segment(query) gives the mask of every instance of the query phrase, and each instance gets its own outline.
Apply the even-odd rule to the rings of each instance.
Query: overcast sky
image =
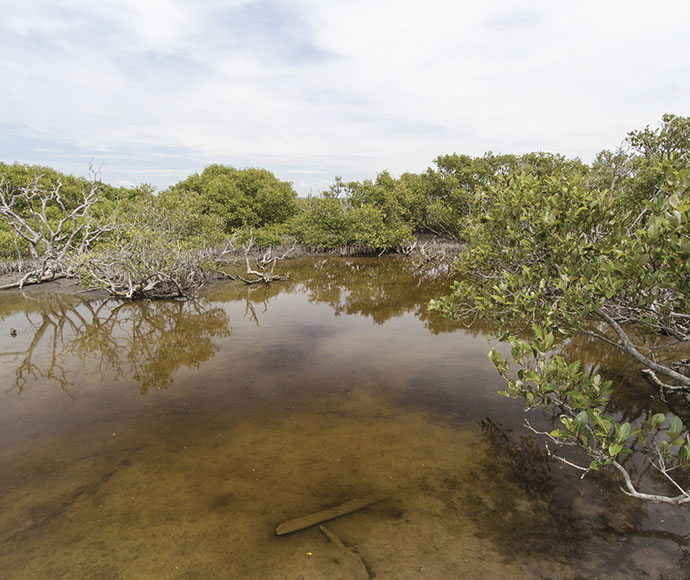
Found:
[[[0,0],[0,159],[4,161],[46,165],[83,176],[92,157],[102,168],[101,179],[119,186],[149,182],[161,189],[212,163],[269,168],[303,194],[325,190],[337,174],[348,179],[373,178],[380,171],[423,171],[439,154],[462,153],[552,151],[590,161],[598,150],[617,147],[629,130],[657,124],[663,112],[690,115],[690,1],[584,0],[561,2],[546,0],[115,0]]]

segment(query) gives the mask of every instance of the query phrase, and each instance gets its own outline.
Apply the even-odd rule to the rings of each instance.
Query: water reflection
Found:
[[[13,578],[69,577],[226,578],[341,578],[337,552],[315,529],[278,540],[273,533],[275,523],[322,509],[354,496],[376,493],[388,499],[380,505],[332,523],[333,531],[358,549],[380,578],[434,577],[547,578],[555,579],[656,577],[664,565],[669,579],[680,570],[687,547],[687,517],[681,512],[630,500],[605,476],[584,479],[548,460],[540,441],[522,430],[522,405],[496,396],[500,380],[486,356],[488,346],[477,324],[469,332],[426,311],[427,299],[444,293],[451,281],[448,272],[397,259],[319,259],[289,262],[290,280],[269,286],[217,285],[198,302],[129,303],[60,296],[31,301],[16,294],[0,294],[2,368],[12,375],[11,388],[24,396],[4,398],[0,407],[0,560]],[[565,346],[605,372],[617,372],[615,353],[597,358],[600,346],[574,340]],[[635,415],[643,411],[642,399],[630,402],[623,396],[611,402],[615,411]],[[77,392],[77,401],[62,396],[55,383],[69,391],[77,380],[94,384]],[[113,378],[134,381],[148,397],[137,396],[136,389],[114,389]],[[537,411],[532,423],[558,421]],[[638,390],[635,374],[622,371]]]
[[[268,310],[269,297],[268,296],[269,285],[257,286],[247,285],[239,295],[244,297],[245,305],[244,316],[257,326],[260,326],[259,314],[265,314]]]
[[[547,556],[563,561],[579,561],[582,571],[597,577],[621,574],[629,578],[646,577],[645,562],[635,561],[633,554],[652,539],[668,542],[679,556],[678,569],[683,570],[683,564],[688,558],[689,535],[664,529],[665,518],[677,516],[664,505],[661,517],[650,518],[647,504],[623,496],[615,482],[600,474],[591,474],[583,481],[551,460],[538,439],[506,429],[488,417],[479,422],[486,451],[483,462],[474,476],[482,482],[481,493],[471,491],[463,503],[470,518],[482,525],[482,533],[491,536],[509,560],[520,554],[532,553],[541,557]],[[668,579],[677,577],[670,567]],[[618,552],[612,560],[613,549]]]
[[[246,300],[248,314],[254,322],[258,323],[257,305],[266,310],[272,299],[282,293],[303,293],[312,303],[329,305],[336,316],[346,315],[367,317],[378,325],[407,314],[412,314],[423,323],[432,333],[451,332],[458,328],[458,324],[428,312],[427,305],[430,298],[447,290],[451,280],[450,266],[446,264],[431,264],[406,258],[390,256],[382,259],[360,258],[315,258],[295,260],[289,263],[289,279],[266,286],[253,287],[249,290],[235,285],[218,286],[209,290],[207,295],[214,301]],[[472,332],[478,334],[482,332],[480,324]]]
[[[490,418],[486,418],[480,422],[482,437],[487,449],[486,470],[480,475],[486,482],[483,488],[487,493],[474,496],[470,503],[472,517],[492,523],[486,527],[487,533],[496,534],[499,545],[512,557],[518,552],[547,553],[569,559],[579,555],[582,543],[587,537],[579,527],[576,515],[570,506],[562,503],[554,492],[553,464],[538,441],[526,435],[515,436]]]
[[[14,382],[10,389],[21,393],[27,386],[27,381],[47,380],[55,383],[68,394],[77,374],[66,371],[73,361],[93,359],[100,376],[128,376],[138,382],[142,394],[153,388],[166,388],[171,384],[173,373],[181,367],[197,367],[215,355],[214,339],[230,335],[229,317],[225,311],[204,301],[122,302],[107,299],[91,300],[57,295],[30,301],[30,309],[25,310],[23,324],[17,321],[17,335],[12,348],[0,354],[5,366],[14,366]]]
[[[500,465],[501,469],[512,482],[523,490],[528,497],[537,499],[547,496],[553,489],[553,482],[552,471],[553,463],[548,454],[535,438],[525,435],[514,438],[505,429],[488,417],[479,422],[483,438],[489,449],[491,459],[495,465]]]
[[[418,301],[410,300],[411,297],[421,298],[416,290],[420,288],[432,288],[439,283],[446,284],[448,279],[448,269],[443,266],[430,267],[427,263],[410,260],[378,260],[373,263],[360,259],[335,262],[331,260],[324,260],[317,264],[312,275],[300,280],[311,301],[328,303],[336,314],[360,315],[370,318],[377,324],[382,324],[392,318],[411,312],[428,326],[432,324],[439,325],[435,330],[448,329],[448,325],[438,324],[444,320],[437,316],[431,318],[426,308],[427,300]]]
[[[126,376],[138,382],[141,393],[170,386],[176,370],[183,367],[196,368],[213,357],[216,350],[213,342],[230,334],[229,311],[213,303],[241,303],[245,319],[259,327],[271,304],[280,294],[302,294],[312,303],[328,304],[335,316],[361,316],[369,318],[377,325],[410,313],[434,334],[456,330],[457,324],[427,312],[427,297],[446,288],[449,282],[449,268],[396,258],[376,260],[355,258],[338,260],[325,258],[313,260],[296,260],[290,263],[290,280],[269,285],[249,286],[235,283],[221,284],[208,290],[205,299],[193,301],[121,302],[110,299],[92,299],[60,294],[23,296],[16,293],[3,295],[0,306],[2,317],[17,328],[17,336],[0,356],[4,367],[12,369],[14,379],[10,389],[21,393],[30,382],[51,381],[72,397],[70,389],[75,379],[74,360],[95,359],[100,376]],[[319,331],[314,328],[303,328],[295,340],[318,339],[307,334]]]

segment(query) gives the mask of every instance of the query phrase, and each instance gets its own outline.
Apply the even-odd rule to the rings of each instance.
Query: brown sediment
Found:
[[[0,307],[8,332],[0,332],[0,369],[6,388],[0,392],[0,563],[4,576],[19,580],[41,578],[144,578],[351,579],[363,571],[343,550],[352,544],[377,578],[441,578],[544,579],[661,577],[658,569],[675,567],[685,545],[663,532],[684,533],[685,517],[660,506],[641,506],[595,478],[583,480],[544,461],[541,442],[529,444],[521,438],[522,407],[495,395],[498,385],[484,336],[458,331],[429,317],[424,301],[447,286],[445,279],[420,281],[420,272],[397,259],[332,261],[325,259],[309,263],[291,262],[291,281],[250,293],[233,285],[214,287],[197,312],[190,303],[82,303],[64,295],[43,301],[2,293]],[[371,494],[389,499],[336,520],[328,528],[343,545],[331,542],[315,527],[277,538],[274,525],[302,513]],[[632,526],[610,533],[605,515],[613,510]]]

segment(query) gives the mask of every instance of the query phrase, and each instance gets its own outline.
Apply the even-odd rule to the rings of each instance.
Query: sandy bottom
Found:
[[[271,579],[370,578],[634,578],[639,571],[634,560],[597,575],[608,567],[605,551],[621,552],[618,536],[592,543],[590,534],[567,527],[575,524],[540,493],[549,491],[548,472],[534,463],[534,489],[513,483],[509,465],[498,461],[498,472],[487,469],[487,430],[456,428],[443,418],[423,411],[391,407],[367,393],[346,393],[319,398],[299,409],[245,410],[240,413],[199,413],[180,400],[148,417],[107,416],[74,432],[33,442],[31,449],[18,449],[3,458],[0,541],[0,559],[7,578],[260,578]],[[364,573],[356,558],[332,543],[316,527],[277,538],[273,531],[278,523],[369,494],[379,495],[384,501],[325,524],[367,565]],[[494,445],[502,435],[493,430]],[[588,564],[581,568],[584,549]]]
[[[420,579],[678,580],[690,578],[689,512],[624,498],[613,479],[590,477],[583,481],[546,458],[542,441],[525,434],[521,404],[498,397],[499,381],[486,356],[488,346],[483,336],[453,329],[428,317],[425,300],[442,292],[419,284],[415,272],[396,278],[407,262],[325,262],[307,265],[295,287],[271,287],[250,295],[245,288],[217,287],[208,304],[82,302],[66,293],[42,302],[39,294],[5,293],[0,299],[0,578],[9,580],[208,579]],[[279,537],[274,534],[277,524],[370,494],[383,501],[325,524],[347,548],[329,541],[317,527]]]

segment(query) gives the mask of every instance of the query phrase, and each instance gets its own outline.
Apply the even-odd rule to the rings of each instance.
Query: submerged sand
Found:
[[[374,577],[383,579],[510,578],[576,579],[687,578],[683,514],[625,499],[607,479],[584,479],[547,461],[541,444],[521,431],[521,406],[496,396],[497,378],[487,359],[484,338],[428,324],[420,306],[431,289],[404,284],[409,298],[388,295],[389,310],[383,311],[369,275],[339,294],[328,284],[287,287],[251,297],[241,289],[218,290],[209,297],[203,333],[192,305],[81,305],[52,299],[43,306],[30,296],[19,311],[5,298],[5,325],[16,327],[18,336],[0,335],[3,353],[32,348],[34,375],[28,374],[19,389],[15,381],[22,356],[3,357],[4,388],[0,405],[0,564],[5,578],[340,579]],[[367,567],[313,527],[279,538],[274,532],[279,523],[370,494],[384,500],[325,524]],[[79,322],[98,312],[99,324]],[[53,334],[59,320],[65,332]],[[160,348],[148,352],[148,339]],[[63,370],[51,378],[45,369]]]

